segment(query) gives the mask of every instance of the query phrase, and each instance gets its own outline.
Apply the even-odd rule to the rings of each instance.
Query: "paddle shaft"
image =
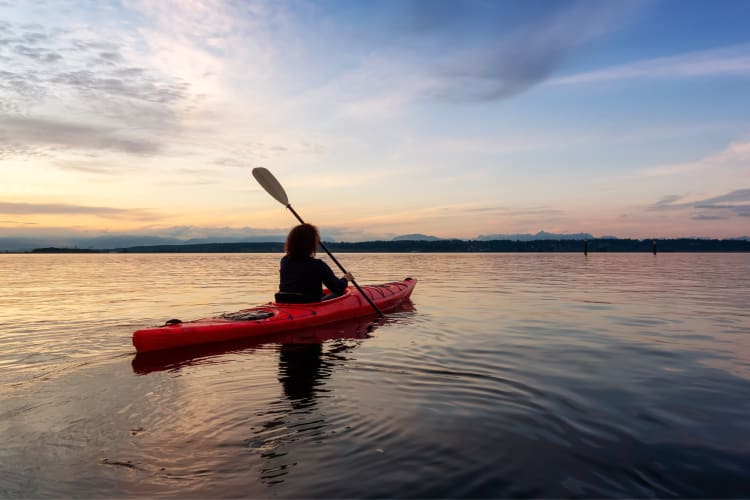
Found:
[[[359,286],[353,278],[351,282],[379,316],[382,318],[383,314],[377,306],[363,290]],[[344,274],[349,274],[339,261],[335,258],[322,241],[318,241],[321,247],[339,268]],[[290,204],[287,204],[286,207],[297,219],[302,224],[306,224],[303,220]]]

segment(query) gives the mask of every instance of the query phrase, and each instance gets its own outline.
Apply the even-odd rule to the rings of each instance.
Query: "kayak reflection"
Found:
[[[373,320],[372,316],[349,320],[318,327],[251,340],[137,354],[132,361],[132,369],[138,376],[163,371],[178,372],[189,367],[193,368],[234,361],[239,358],[251,357],[256,351],[265,358],[272,352],[278,352],[278,368],[274,376],[282,390],[259,407],[253,404],[247,407],[241,405],[233,414],[232,421],[243,421],[243,425],[235,428],[228,426],[220,441],[238,443],[258,460],[251,470],[258,474],[259,483],[271,488],[290,485],[289,478],[294,476],[296,481],[313,484],[317,479],[309,475],[311,462],[317,459],[318,450],[324,450],[328,440],[342,431],[335,398],[328,404],[324,404],[333,394],[330,380],[338,368],[352,365],[351,352],[357,349],[380,328],[389,325],[408,323],[415,308],[409,301],[385,317]],[[272,386],[273,380],[265,380]]]
[[[322,349],[322,343],[337,339],[366,339],[379,327],[394,321],[393,316],[380,318],[363,317],[301,330],[239,340],[174,349],[141,353],[137,353],[131,363],[134,374],[145,375],[153,372],[166,371],[177,371],[184,367],[211,363],[213,359],[229,354],[240,353],[251,353],[261,346],[276,344],[280,346],[280,361],[282,365],[305,351],[310,355],[317,351],[319,359]],[[414,311],[414,307],[408,300],[392,312]],[[306,349],[299,346],[308,346]],[[310,370],[312,366],[305,368]]]

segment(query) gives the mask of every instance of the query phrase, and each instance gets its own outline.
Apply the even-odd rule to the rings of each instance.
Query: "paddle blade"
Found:
[[[285,206],[289,206],[288,198],[283,188],[270,171],[262,167],[257,167],[252,169],[252,174],[260,185],[274,198]]]

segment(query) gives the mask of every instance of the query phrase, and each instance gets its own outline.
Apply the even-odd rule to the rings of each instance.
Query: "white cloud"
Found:
[[[733,142],[719,152],[691,162],[671,164],[651,167],[641,171],[640,175],[644,177],[652,177],[678,175],[704,170],[712,169],[715,173],[717,169],[736,171],[740,176],[750,179],[750,167],[750,142]]]
[[[615,80],[632,79],[674,78],[697,77],[707,77],[741,75],[750,75],[750,44],[743,44],[729,47],[645,60],[598,70],[550,79],[548,85],[563,85],[591,83]]]

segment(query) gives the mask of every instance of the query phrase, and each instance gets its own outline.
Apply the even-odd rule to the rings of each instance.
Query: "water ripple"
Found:
[[[339,498],[672,497],[750,497],[750,342],[750,258],[746,255],[530,254],[344,255],[349,268],[375,282],[413,274],[420,279],[411,308],[390,315],[387,321],[371,323],[371,318],[313,331],[136,356],[129,340],[133,330],[172,318],[193,319],[267,302],[276,288],[278,255],[143,255],[1,256],[0,271],[5,287],[0,290],[0,378],[3,383],[0,417],[0,497],[335,497]]]

